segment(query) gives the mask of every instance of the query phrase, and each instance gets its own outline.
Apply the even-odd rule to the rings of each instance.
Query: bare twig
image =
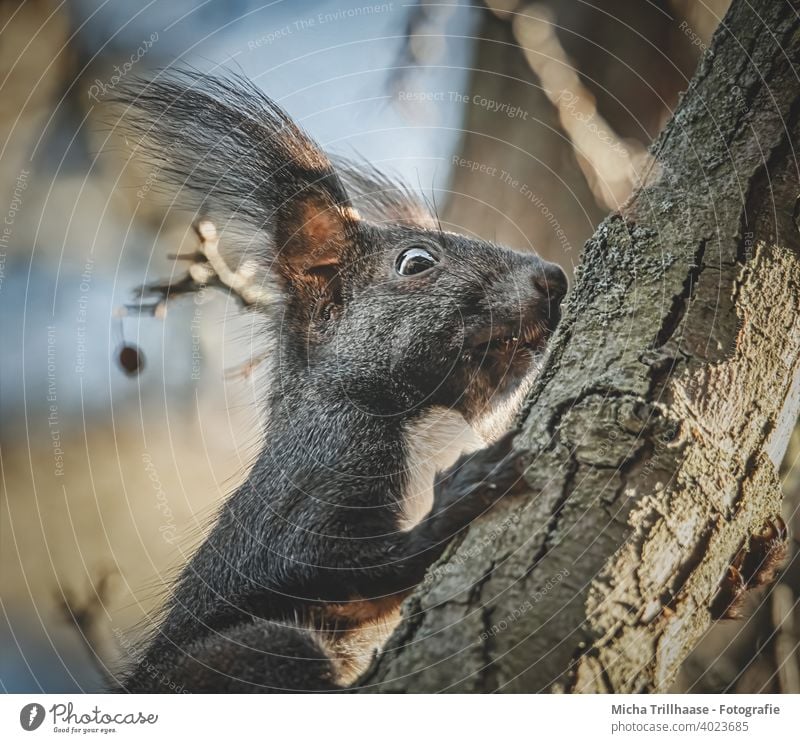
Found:
[[[227,371],[225,375],[227,379],[248,379],[252,374],[269,356],[269,352],[265,351],[257,354],[250,360]]]
[[[110,632],[106,606],[111,592],[112,572],[104,572],[97,580],[92,582],[90,589],[83,598],[78,598],[77,593],[65,588],[57,598],[57,606],[62,619],[75,630],[87,651],[91,662],[109,688],[117,685],[109,669],[119,654],[119,649]]]
[[[256,281],[257,267],[254,261],[246,260],[236,269],[231,269],[219,250],[219,236],[215,226],[211,221],[205,219],[195,223],[195,230],[200,240],[200,245],[195,253],[176,255],[176,259],[189,261],[188,272],[174,282],[170,280],[144,286],[140,291],[140,296],[155,295],[160,297],[155,303],[149,304],[140,303],[130,309],[144,310],[158,316],[164,313],[168,300],[174,296],[201,291],[208,287],[217,288],[235,296],[243,307],[267,306],[270,292]]]

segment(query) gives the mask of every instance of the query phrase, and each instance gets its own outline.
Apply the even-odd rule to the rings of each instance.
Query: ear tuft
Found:
[[[171,72],[167,78],[163,73],[148,81],[128,81],[120,89],[116,99],[128,106],[125,116],[129,129],[156,146],[149,149],[160,173],[182,188],[186,205],[224,225],[236,221],[268,235],[267,245],[276,252],[264,258],[287,278],[295,279],[304,263],[307,267],[336,265],[358,221],[339,173],[323,151],[280,107],[252,83],[239,76],[213,77],[187,71]]]

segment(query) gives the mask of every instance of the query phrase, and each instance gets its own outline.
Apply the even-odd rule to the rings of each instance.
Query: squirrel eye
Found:
[[[320,314],[323,320],[327,322],[336,317],[337,313],[337,308],[335,304],[331,302],[327,302],[321,309]]]
[[[396,263],[396,267],[397,273],[403,276],[409,276],[421,273],[433,267],[438,261],[429,251],[421,247],[412,247],[403,251],[398,257]]]

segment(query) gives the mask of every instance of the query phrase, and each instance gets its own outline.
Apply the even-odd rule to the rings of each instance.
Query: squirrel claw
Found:
[[[743,614],[743,607],[748,591],[773,583],[786,557],[788,530],[784,520],[777,516],[750,537],[749,543],[736,554],[711,604],[711,612],[715,619],[741,618]]]

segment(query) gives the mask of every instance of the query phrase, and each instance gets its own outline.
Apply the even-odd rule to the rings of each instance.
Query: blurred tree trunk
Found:
[[[462,164],[454,167],[444,219],[455,227],[524,250],[533,250],[573,271],[582,246],[604,214],[578,163],[582,150],[566,133],[552,99],[573,82],[579,90],[571,90],[604,117],[610,131],[639,150],[649,144],[664,124],[691,75],[704,42],[696,33],[686,34],[666,0],[632,4],[623,0],[605,0],[599,5],[573,0],[551,0],[513,10],[513,4],[488,2],[511,10],[483,11],[476,33],[477,40],[460,152]],[[532,69],[532,65],[548,65],[551,72],[544,81]],[[530,34],[520,28],[528,18],[542,18]],[[605,153],[611,170],[628,165]],[[727,0],[714,0],[711,6],[727,5]],[[614,178],[608,171],[597,174],[603,179]],[[596,134],[596,145],[609,149]],[[486,167],[496,169],[487,175]]]
[[[462,165],[454,167],[443,219],[456,228],[521,250],[534,251],[572,271],[584,242],[603,215],[577,163],[571,142],[560,127],[556,110],[547,97],[516,41],[510,22],[484,10],[477,32],[476,52],[468,93],[473,103],[467,104],[461,144],[459,149]],[[489,102],[507,105],[512,115],[492,109]]]
[[[729,5],[729,0],[706,0],[701,4],[688,0],[698,11],[710,16],[713,24],[707,33],[701,19],[691,18],[682,26],[683,14],[675,12],[678,2],[667,0],[631,4],[630,0],[604,0],[598,3],[587,3],[582,0],[550,0],[560,38],[566,52],[581,74],[582,81],[597,100],[597,108],[620,137],[637,139],[645,144],[650,144],[667,122],[681,92],[686,88],[708,39]]]
[[[562,324],[531,399],[521,439],[530,455],[530,498],[508,498],[446,553],[407,605],[405,619],[359,685],[386,691],[666,691],[684,658],[711,626],[710,604],[737,551],[780,511],[781,493],[778,470],[797,416],[800,394],[800,180],[794,147],[800,140],[800,22],[795,1],[750,3],[734,0],[673,119],[652,148],[652,164],[634,196],[602,223],[586,246]]]

